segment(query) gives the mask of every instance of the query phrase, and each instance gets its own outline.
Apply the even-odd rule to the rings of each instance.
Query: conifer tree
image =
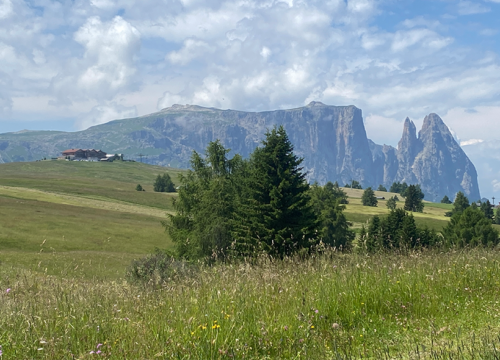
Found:
[[[493,209],[488,199],[486,202],[482,202],[480,208],[483,213],[485,216],[485,217],[491,221],[493,221],[494,213]]]
[[[446,204],[452,204],[452,203],[448,196],[446,194],[441,201],[441,203]]]
[[[382,185],[378,185],[380,186],[377,188],[377,191],[380,191],[387,192],[387,188]]]
[[[238,230],[238,242],[243,251],[251,251],[252,248],[261,249],[271,254],[282,257],[302,248],[308,248],[314,245],[314,230],[316,223],[316,217],[311,206],[308,194],[309,186],[305,179],[305,173],[300,166],[303,160],[293,153],[293,147],[284,128],[280,126],[267,132],[262,148],[257,148],[252,155],[251,164],[250,198],[239,219],[241,223]]]
[[[395,210],[397,206],[396,196],[392,197],[386,202],[386,207],[391,210]]]
[[[376,197],[374,192],[371,187],[368,187],[363,193],[362,198],[362,202],[363,206],[369,206],[376,207],[378,203],[378,201]]]
[[[420,186],[416,185],[410,185],[406,190],[406,195],[404,208],[406,211],[419,212],[423,212],[424,205],[422,201],[423,195],[423,194],[420,189]]]
[[[456,196],[453,204],[453,208],[451,213],[452,216],[456,214],[461,214],[464,210],[470,206],[469,200],[468,199],[464,194],[463,192],[459,191]]]

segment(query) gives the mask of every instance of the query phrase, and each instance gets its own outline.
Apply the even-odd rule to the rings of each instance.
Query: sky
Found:
[[[112,120],[144,115],[178,103],[248,111],[258,111],[299,107],[315,100],[330,105],[355,105],[363,110],[368,137],[376,142],[395,146],[401,137],[403,120],[408,116],[420,127],[424,116],[433,112],[440,115],[453,132],[478,169],[481,191],[484,196],[500,195],[500,80],[500,0],[192,0],[0,0],[0,132],[43,129],[75,131]]]

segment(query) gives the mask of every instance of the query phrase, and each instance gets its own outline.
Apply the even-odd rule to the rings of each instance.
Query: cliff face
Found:
[[[143,161],[154,164],[177,167],[188,167],[192,150],[203,152],[209,141],[220,139],[227,148],[246,157],[251,153],[264,137],[266,130],[276,125],[284,125],[297,154],[304,158],[303,165],[310,181],[337,181],[342,185],[353,180],[358,180],[365,186],[391,185],[393,181],[406,181],[410,183],[421,183],[428,200],[438,200],[445,194],[452,197],[456,191],[462,190],[473,199],[479,198],[476,173],[473,165],[467,158],[437,115],[430,115],[417,139],[415,125],[408,118],[405,123],[403,136],[397,150],[389,146],[380,146],[367,139],[361,110],[353,106],[337,107],[313,102],[305,107],[256,113],[216,109],[185,105],[175,105],[159,112],[138,118],[114,121],[75,133],[53,132],[29,132],[0,134],[0,162],[19,161],[30,161],[46,157],[55,157],[68,148],[92,148],[101,149],[109,153],[124,153],[127,158],[138,159],[138,154],[148,155]]]

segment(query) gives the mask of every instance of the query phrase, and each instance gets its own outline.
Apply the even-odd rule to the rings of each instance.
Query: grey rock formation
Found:
[[[231,110],[222,110],[189,105],[176,105],[143,117],[114,121],[78,132],[29,132],[0,134],[0,162],[19,161],[30,161],[46,157],[55,157],[68,148],[92,148],[101,149],[109,153],[124,153],[128,159],[138,159],[139,152],[148,156],[144,160],[153,164],[176,167],[187,168],[192,151],[203,152],[209,141],[220,139],[232,152],[247,157],[263,139],[266,131],[276,125],[284,125],[298,155],[304,158],[303,165],[310,181],[338,181],[341,185],[356,179],[364,186],[391,185],[393,181],[406,181],[410,183],[420,183],[429,200],[438,200],[446,194],[451,197],[460,189],[474,199],[479,197],[476,172],[473,166],[437,115],[429,115],[417,139],[415,125],[408,118],[405,123],[404,132],[397,150],[387,145],[381,146],[368,140],[364,126],[361,110],[353,106],[328,106],[318,102],[312,102],[305,107],[256,113]]]

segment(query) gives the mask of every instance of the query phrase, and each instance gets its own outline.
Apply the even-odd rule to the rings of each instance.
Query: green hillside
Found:
[[[172,210],[172,200],[175,194],[153,193],[153,184],[157,175],[167,172],[176,183],[181,170],[130,162],[96,163],[88,162],[42,161],[26,163],[0,164],[0,260],[3,264],[32,269],[58,275],[106,278],[123,277],[124,270],[131,260],[153,251],[155,247],[168,248],[171,244],[160,222],[166,218],[166,213]],[[139,182],[146,191],[140,193],[134,189]]]
[[[176,184],[183,170],[149,165],[136,162],[116,162],[110,163],[55,161],[0,164],[0,261],[5,265],[32,269],[56,275],[107,278],[119,278],[123,276],[124,270],[131,260],[152,252],[156,248],[171,248],[171,243],[161,224],[167,213],[173,211],[172,201],[176,194],[158,193],[153,192],[153,183],[158,174],[168,173]],[[385,207],[386,200],[380,200],[377,208],[361,206],[362,190],[344,189],[350,198],[345,212],[354,229],[358,230],[374,215],[385,215],[390,211]],[[449,221],[444,215],[452,206],[426,202],[424,212],[414,214],[417,223],[439,230]],[[376,192],[377,196],[388,198],[396,194],[381,192]],[[140,193],[134,189],[140,183],[146,191]],[[403,201],[399,201],[398,206],[403,206]]]

